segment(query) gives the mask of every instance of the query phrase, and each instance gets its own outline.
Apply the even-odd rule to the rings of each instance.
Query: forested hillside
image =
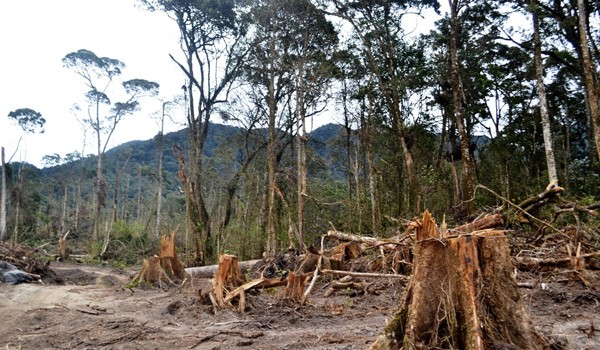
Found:
[[[138,113],[142,98],[157,98],[160,84],[139,79],[121,82],[129,98],[115,104],[96,86],[119,78],[121,63],[84,49],[67,54],[62,63],[91,89],[81,98],[90,118],[85,123],[99,143],[92,156],[78,154],[50,157],[54,165],[41,169],[14,162],[4,166],[2,239],[42,244],[69,231],[79,251],[101,259],[123,259],[132,264],[156,249],[160,234],[177,229],[188,262],[200,265],[215,261],[219,253],[232,252],[245,259],[318,244],[319,238],[328,228],[383,238],[402,232],[407,221],[426,210],[449,224],[461,224],[500,207],[512,207],[556,181],[565,191],[530,212],[544,222],[553,222],[554,228],[577,224],[588,237],[597,239],[596,207],[600,194],[600,82],[598,78],[600,9],[597,0],[475,1],[354,1],[350,0],[188,1],[144,0],[139,3],[172,19],[180,34],[182,52],[172,57],[186,81],[180,97],[164,103],[178,109],[179,120],[186,128],[174,133],[159,134],[152,140],[128,142],[112,149],[103,149],[123,116]],[[18,110],[8,115],[24,129],[46,123],[34,110]],[[515,220],[505,223],[510,229],[540,234],[545,224]],[[309,128],[316,119],[327,121],[313,131]],[[413,20],[428,31],[414,32]]]

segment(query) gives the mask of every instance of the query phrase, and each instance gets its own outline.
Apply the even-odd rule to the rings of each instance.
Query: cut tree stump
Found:
[[[162,235],[161,238],[161,253],[160,251],[161,264],[166,273],[172,278],[174,277],[181,281],[186,278],[186,272],[183,266],[177,256],[175,246],[176,231],[174,229],[170,234]]]
[[[417,223],[417,234],[415,246],[413,274],[401,305],[385,328],[384,333],[376,340],[370,349],[407,349],[448,348],[469,350],[518,348],[523,349],[550,349],[547,341],[535,331],[528,313],[519,293],[517,285],[511,274],[515,270],[510,259],[508,243],[503,231],[493,230],[478,231],[468,235],[442,237],[431,215],[426,211]]]
[[[243,285],[243,281],[238,264],[238,260],[237,256],[225,254],[219,256],[218,269],[213,279],[214,293],[215,300],[219,308],[223,308],[227,306],[231,306],[230,300],[226,301],[225,298],[227,292],[235,289]]]
[[[57,259],[61,261],[65,261],[69,258],[70,254],[70,250],[67,246],[67,241],[66,239],[70,231],[68,231],[63,235],[64,236],[59,238],[57,255]]]
[[[284,291],[284,298],[293,301],[297,303],[301,303],[303,299],[305,285],[307,280],[312,274],[297,274],[293,272],[289,272],[287,279],[287,283],[286,287]]]
[[[140,271],[132,281],[130,285],[136,285],[142,283],[146,283],[151,285],[160,284],[161,282],[165,282],[169,284],[173,284],[172,280],[169,277],[161,267],[161,260],[159,256],[155,255],[149,259],[144,259],[142,267]]]

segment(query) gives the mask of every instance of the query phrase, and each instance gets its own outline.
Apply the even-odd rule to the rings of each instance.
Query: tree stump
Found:
[[[493,230],[476,231],[468,235],[441,237],[434,220],[429,213],[425,211],[422,221],[417,222],[417,236],[414,251],[413,275],[401,305],[385,328],[384,332],[371,347],[371,349],[410,349],[449,348],[470,350],[510,348],[529,349],[549,349],[549,344],[535,330],[512,275],[514,268],[510,259],[508,243],[503,231]]]
[[[61,237],[59,237],[58,246],[56,257],[57,261],[64,261],[68,259],[70,255],[71,252],[67,245],[67,238],[70,232],[70,230],[69,230]]]
[[[237,256],[224,254],[219,256],[218,269],[213,279],[214,293],[215,300],[219,308],[223,308],[231,303],[225,301],[225,295],[227,291],[231,291],[243,284],[244,282],[239,269]]]
[[[155,255],[149,259],[144,259],[142,267],[140,271],[132,281],[130,285],[136,285],[142,283],[146,283],[152,285],[159,284],[164,281],[169,284],[173,283],[171,279],[167,275],[164,271],[161,266],[161,260],[159,256]]]
[[[162,235],[161,238],[161,253],[160,251],[161,264],[166,273],[171,277],[174,277],[181,281],[185,279],[186,275],[185,269],[179,260],[176,253],[175,245],[176,231],[174,231],[170,234]]]
[[[287,283],[286,287],[284,291],[284,298],[299,303],[302,301],[305,287],[307,279],[310,277],[310,274],[297,274],[293,272],[289,272],[287,279]]]

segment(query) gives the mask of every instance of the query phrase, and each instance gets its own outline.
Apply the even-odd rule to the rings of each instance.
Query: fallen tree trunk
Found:
[[[510,259],[508,243],[503,231],[488,230],[480,234],[463,235],[456,237],[441,237],[436,225],[429,213],[425,211],[422,221],[416,222],[417,233],[416,237],[413,275],[407,288],[402,304],[371,349],[403,349],[434,348],[474,350],[509,348],[532,349],[549,349],[548,342],[536,332],[518,290],[517,285],[511,274],[514,269]]]
[[[520,270],[531,270],[541,268],[572,268],[578,270],[582,267],[577,265],[574,260],[578,262],[582,260],[585,262],[591,258],[600,257],[600,252],[592,252],[594,253],[583,254],[576,256],[572,257],[558,258],[546,259],[530,257],[515,257],[514,260],[516,267]]]
[[[193,277],[198,278],[212,278],[218,270],[218,265],[206,265],[208,266],[193,267],[189,267],[184,270]],[[247,261],[243,261],[238,263],[239,269],[243,273],[251,269],[258,263],[263,260],[249,260]]]
[[[346,271],[336,270],[324,269],[320,272],[324,274],[340,275],[356,277],[387,278],[393,278],[398,279],[407,280],[410,278],[404,275],[392,274],[373,273],[361,272]]]
[[[326,236],[328,237],[337,239],[341,241],[354,242],[361,243],[370,246],[391,246],[388,248],[393,249],[397,244],[401,244],[399,242],[392,240],[380,240],[373,237],[360,236],[333,230],[328,231]]]
[[[504,218],[502,214],[491,214],[483,217],[467,224],[462,225],[449,230],[448,232],[451,234],[460,234],[469,233],[486,229],[498,227],[504,225]]]

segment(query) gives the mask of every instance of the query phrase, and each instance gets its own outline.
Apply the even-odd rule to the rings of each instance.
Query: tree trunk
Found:
[[[413,270],[413,275],[400,308],[387,325],[384,332],[371,347],[371,349],[420,349],[424,348],[485,349],[517,348],[522,349],[550,349],[547,341],[536,332],[524,303],[520,296],[517,285],[511,274],[514,269],[510,257],[508,241],[502,231],[481,231],[468,235],[449,237],[441,236],[430,214],[425,212],[422,220],[417,222],[417,232]]]
[[[297,101],[297,132],[296,136],[297,144],[297,207],[298,233],[299,250],[303,250],[305,247],[304,236],[305,238],[304,212],[305,208],[305,197],[307,194],[306,145],[308,140],[306,132],[304,104],[304,84],[303,71],[304,65],[301,59],[296,74],[297,85],[296,87]]]
[[[589,112],[593,128],[594,138],[598,159],[600,159],[600,107],[599,96],[600,98],[598,83],[596,68],[592,61],[588,42],[587,29],[587,20],[584,0],[577,0],[579,16],[579,32],[581,44],[583,76],[586,93]]]
[[[273,61],[271,61],[269,69],[268,104],[269,111],[268,130],[267,162],[268,180],[268,211],[267,218],[268,222],[267,229],[267,247],[266,251],[267,255],[271,257],[275,255],[277,250],[277,240],[275,226],[275,201],[276,171],[276,125],[277,103],[275,95],[275,70]],[[270,52],[272,60],[275,60],[275,38],[271,37]]]
[[[2,170],[1,178],[0,199],[0,242],[4,241],[6,234],[6,224],[7,220],[6,219],[7,213],[6,208],[7,210],[7,188],[6,177],[7,175],[6,170],[5,155],[5,151],[4,147],[0,147],[0,154]]]
[[[541,41],[539,29],[539,21],[537,13],[537,0],[531,0],[532,10],[532,16],[534,31],[534,58],[537,86],[537,88],[540,101],[540,112],[541,116],[544,142],[548,172],[549,182],[556,180],[558,180],[553,147],[552,135],[545,90],[543,78],[544,79],[541,52]]]
[[[63,184],[63,198],[61,212],[61,216],[59,228],[60,227],[60,232],[64,232],[65,230],[67,214],[68,209],[67,205],[68,201],[68,184],[64,183],[66,184]]]
[[[469,150],[470,142],[470,137],[465,127],[462,99],[460,73],[460,64],[458,56],[458,41],[459,23],[458,25],[459,0],[449,0],[451,19],[451,27],[449,44],[451,69],[451,80],[455,120],[459,134],[461,153],[463,168],[463,188],[462,207],[464,214],[468,215],[472,213],[473,207],[471,199],[473,198],[475,185],[474,176],[474,167]]]
[[[163,168],[163,160],[164,156],[163,149],[163,143],[164,121],[165,114],[166,102],[161,106],[163,107],[160,122],[160,130],[157,137],[158,160],[157,177],[157,201],[156,218],[155,237],[160,237],[161,215],[163,178],[162,174]]]

